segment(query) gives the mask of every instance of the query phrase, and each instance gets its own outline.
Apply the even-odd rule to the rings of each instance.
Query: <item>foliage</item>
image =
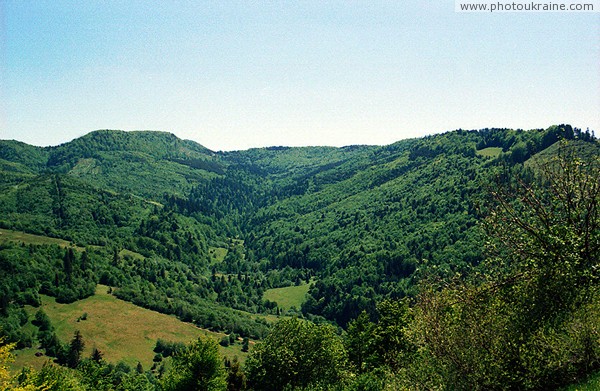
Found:
[[[26,305],[40,306],[40,292],[67,304],[94,294],[96,283],[107,284],[116,297],[231,336],[252,337],[266,337],[269,325],[260,314],[280,315],[282,308],[321,324],[328,321],[348,329],[342,340],[331,328],[302,321],[284,321],[255,350],[247,368],[250,382],[257,388],[304,387],[319,389],[401,389],[407,387],[462,389],[545,388],[580,379],[598,369],[597,335],[598,313],[598,144],[591,132],[562,125],[528,131],[504,129],[461,130],[382,146],[264,148],[232,152],[214,152],[164,132],[97,131],[57,147],[39,148],[12,141],[0,141],[0,228],[0,311],[2,334],[20,347],[34,345],[36,329],[27,325]],[[152,389],[165,371],[164,363],[143,375],[122,365],[112,367],[98,356],[96,360],[72,359],[73,370],[49,368],[27,375],[31,386],[44,384],[43,376],[95,389]],[[34,318],[41,345],[60,362],[68,362],[70,346],[62,344],[42,312]],[[285,328],[306,334],[306,342],[291,335],[281,348],[271,347]],[[240,371],[230,362],[228,386],[239,389]],[[319,370],[306,368],[296,361],[305,356],[322,364]],[[323,357],[315,346],[334,347]],[[169,346],[164,346],[160,357],[168,356]]]
[[[83,351],[85,344],[82,336],[78,329],[76,330],[72,339],[69,345],[69,349],[67,355],[67,363],[69,367],[74,368],[78,365],[81,359],[81,355]]]
[[[238,391],[245,390],[247,385],[246,377],[238,360],[236,355],[232,361],[226,360],[225,365],[227,369],[227,391]]]
[[[411,315],[407,303],[395,300],[385,300],[377,304],[377,320],[374,322],[370,320],[368,315],[365,311],[349,324],[344,340],[349,359],[358,373],[362,373],[384,368],[396,372],[405,365],[414,349],[407,336],[407,332],[411,322]]]
[[[50,274],[27,279],[66,303],[92,294],[95,281],[120,288],[115,293],[125,300],[213,328],[257,337],[265,334],[264,327],[225,309],[225,307],[256,313],[278,313],[276,305],[262,297],[267,289],[296,285],[314,278],[302,310],[307,317],[322,316],[344,326],[364,310],[374,316],[376,303],[387,297],[396,298],[414,295],[415,282],[427,273],[448,276],[477,267],[483,258],[481,248],[482,234],[475,224],[480,217],[477,207],[484,195],[484,186],[500,163],[513,164],[546,149],[562,137],[594,141],[588,133],[564,125],[525,132],[504,129],[462,130],[415,140],[407,140],[383,147],[353,146],[342,148],[267,148],[215,154],[196,144],[162,132],[141,132],[97,131],[59,147],[39,148],[12,142],[1,142],[0,159],[15,169],[10,176],[0,177],[0,226],[66,239],[85,245],[105,246],[105,250],[85,250],[92,262],[86,262],[75,250],[73,268],[66,257],[60,269],[37,257],[30,263],[43,265],[38,270],[58,269],[58,278]],[[476,155],[475,149],[502,148],[503,153],[492,159]],[[228,249],[223,262],[212,262],[210,247]],[[227,313],[225,322],[219,321],[221,311]],[[28,290],[35,298],[35,285]],[[55,258],[61,255],[40,255]]]
[[[598,205],[600,198],[598,155],[593,153],[588,160],[577,156],[568,144],[559,150],[553,161],[546,161],[533,172],[524,171],[521,176],[508,175],[503,189],[494,194],[497,204],[487,222],[491,257],[483,269],[487,273],[473,275],[470,279],[447,282],[441,291],[434,286],[424,287],[417,303],[413,335],[422,355],[414,365],[419,366],[428,361],[435,372],[440,374],[446,387],[453,389],[547,389],[571,382],[597,370],[600,365],[599,332],[600,298],[598,290],[598,257],[600,246]]]
[[[172,368],[163,381],[162,384],[164,390],[191,390],[206,391],[227,390],[226,374],[222,359],[218,353],[217,345],[214,341],[205,339],[199,338],[183,351],[173,357]]]
[[[250,355],[246,362],[245,368],[250,386],[257,390],[281,390],[287,387],[305,387],[318,384],[333,385],[340,381],[344,378],[346,370],[346,356],[344,347],[340,338],[336,336],[333,327],[326,325],[318,326],[312,323],[293,318],[286,320],[282,320],[274,325],[269,335],[251,351]]]
[[[18,377],[20,385],[24,390],[54,390],[59,391],[66,390],[81,391],[85,390],[104,391],[114,390],[125,391],[147,391],[156,390],[155,384],[144,374],[140,374],[123,365],[115,365],[97,362],[90,360],[83,360],[75,370],[47,363],[40,371],[31,370],[24,370]]]
[[[177,342],[167,341],[159,338],[156,343],[154,350],[157,354],[161,354],[163,358],[164,357],[169,357],[173,355],[179,354],[181,352],[185,349],[185,344],[181,342]]]
[[[12,381],[11,376],[8,365],[13,361],[11,353],[15,346],[15,344],[4,344],[3,338],[0,338],[0,390],[6,390],[10,385]]]

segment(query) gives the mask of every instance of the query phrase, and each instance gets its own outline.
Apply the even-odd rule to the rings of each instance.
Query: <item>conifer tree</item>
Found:
[[[81,359],[81,355],[83,351],[85,344],[82,336],[79,330],[76,330],[73,338],[70,343],[67,358],[67,363],[69,367],[74,368],[78,365]]]

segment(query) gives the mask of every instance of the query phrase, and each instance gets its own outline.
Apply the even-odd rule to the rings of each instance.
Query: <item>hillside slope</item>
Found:
[[[314,280],[302,309],[306,316],[322,316],[343,326],[364,310],[374,313],[376,301],[413,295],[419,279],[470,273],[483,259],[483,244],[477,222],[485,215],[485,200],[495,177],[501,172],[519,167],[533,156],[553,153],[550,147],[561,139],[576,139],[580,143],[598,146],[590,135],[566,125],[528,131],[500,129],[460,130],[385,146],[313,147],[298,148],[276,147],[217,153],[164,132],[97,131],[57,147],[39,148],[13,141],[0,141],[0,227],[69,240],[83,247],[93,245],[102,247],[87,249],[96,261],[85,269],[95,281],[115,286],[121,298],[216,329],[233,329],[259,337],[264,326],[233,313],[220,320],[217,314],[229,308],[251,312],[278,313],[277,303],[262,299],[265,290]],[[70,283],[71,261],[67,254],[41,249],[57,269],[44,274],[48,285],[54,272],[58,276],[54,284]],[[12,284],[0,284],[4,302],[18,305],[21,299]],[[32,292],[44,282],[22,270]],[[14,261],[23,250],[7,249],[6,259]],[[140,254],[142,258],[123,256],[125,250]]]

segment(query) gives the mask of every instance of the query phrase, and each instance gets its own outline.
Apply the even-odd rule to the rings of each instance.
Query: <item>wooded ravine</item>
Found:
[[[36,147],[16,141],[0,140],[0,336],[0,365],[7,362],[10,349],[38,348],[52,363],[37,369],[0,373],[0,389],[147,390],[434,390],[550,390],[578,383],[591,389],[600,382],[600,216],[600,145],[592,133],[563,124],[545,129],[523,130],[501,129],[459,130],[382,146],[312,147],[271,147],[228,152],[214,151],[166,132],[99,130],[56,147]],[[82,345],[93,343],[94,336],[77,333],[62,341],[42,304],[49,296],[58,303],[76,303],[95,294],[99,285],[110,287],[111,296],[223,335],[221,346],[244,344],[239,359],[223,358],[213,339],[203,337],[194,341],[160,341],[152,369],[107,361],[98,349],[86,357]],[[113,323],[124,321],[115,313]]]

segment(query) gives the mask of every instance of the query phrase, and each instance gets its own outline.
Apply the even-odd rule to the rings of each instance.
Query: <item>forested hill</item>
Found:
[[[262,299],[265,289],[312,282],[307,301],[296,311],[314,319],[324,318],[344,326],[364,310],[374,315],[377,301],[414,295],[418,279],[467,274],[483,260],[483,241],[478,222],[485,214],[486,198],[499,171],[522,167],[523,162],[563,139],[572,140],[597,155],[597,143],[590,134],[566,125],[527,131],[503,129],[459,130],[384,146],[312,147],[299,148],[277,147],[218,153],[165,132],[100,130],[56,147],[38,148],[14,141],[0,141],[0,228],[64,239],[86,249],[82,252],[30,245],[27,264],[17,262],[26,250],[5,241],[2,245],[3,268],[15,276],[12,282],[0,281],[4,304],[35,303],[38,292],[53,294],[64,302],[91,295],[96,281],[115,287],[115,294],[127,300],[190,320],[202,326],[260,336],[265,325],[250,317],[248,313],[278,313],[277,304]]]

